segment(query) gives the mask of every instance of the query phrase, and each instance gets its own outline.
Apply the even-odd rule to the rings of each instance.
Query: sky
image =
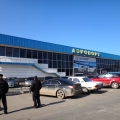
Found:
[[[9,35],[26,38],[37,40],[69,46],[85,49],[98,51],[102,52],[115,54],[120,55],[120,0],[0,0],[0,33],[3,34]]]

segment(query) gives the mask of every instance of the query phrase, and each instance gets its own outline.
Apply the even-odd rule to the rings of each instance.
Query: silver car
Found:
[[[33,82],[34,78],[35,77],[30,77],[26,79],[25,80],[25,85],[26,87],[30,87],[32,82]]]
[[[16,77],[10,77],[5,79],[7,82],[9,87],[14,87],[19,86],[19,79]]]
[[[62,99],[69,96],[73,96],[80,95],[82,92],[81,84],[79,83],[74,83],[74,82],[67,79],[55,78],[57,79],[52,79],[46,80],[42,82],[42,89],[40,90],[40,94],[44,95],[48,95],[55,96]]]

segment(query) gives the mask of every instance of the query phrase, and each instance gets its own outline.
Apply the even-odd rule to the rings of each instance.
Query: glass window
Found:
[[[72,81],[72,78],[68,78],[68,79]]]
[[[5,56],[5,47],[4,46],[0,46],[0,56]]]
[[[69,55],[69,61],[73,61],[73,55]]]
[[[53,60],[53,55],[50,51],[48,54],[48,58],[49,60]]]
[[[62,72],[62,69],[60,68],[57,69],[58,72]]]
[[[80,82],[78,78],[73,78],[73,81],[76,82]]]
[[[13,48],[13,57],[19,57],[19,48]]]
[[[53,68],[57,68],[57,61],[53,61]]]
[[[47,52],[43,52],[43,59],[48,59],[48,53]]]
[[[59,85],[60,83],[58,81],[54,80],[52,80],[51,84],[55,85]]]
[[[66,68],[66,62],[63,62],[62,60],[62,68]]]
[[[44,85],[52,83],[51,82],[51,80],[45,80],[45,82],[44,80],[42,84]]]
[[[70,64],[70,67],[72,70],[73,66],[73,62],[68,63]]]
[[[32,58],[37,59],[37,52],[38,51],[34,50],[32,52]]]
[[[70,62],[66,62],[66,68],[70,68]]]
[[[66,61],[69,61],[69,55],[66,54]]]
[[[57,56],[56,53],[53,53],[53,60],[57,60]]]
[[[57,54],[57,60],[60,60],[58,61],[62,60],[62,55],[58,53]]]
[[[48,66],[49,68],[53,68],[53,63],[50,59],[49,62]]]
[[[70,69],[66,69],[66,76],[69,76],[70,74]]]
[[[42,60],[44,62],[42,63],[48,64],[48,60],[46,59]]]
[[[12,57],[12,53],[13,49],[12,47],[6,47],[6,56]]]
[[[62,54],[62,61],[66,61],[66,55],[64,54]]]
[[[106,74],[105,76],[106,78],[110,78],[114,76],[111,74]]]
[[[102,74],[97,77],[101,78],[104,78],[105,76],[105,74]]]
[[[43,55],[42,51],[38,51],[38,59],[43,59]]]
[[[74,75],[73,74],[73,69],[70,69],[70,76]]]
[[[43,61],[42,60],[38,60],[38,63],[43,63]]]
[[[62,68],[62,61],[57,61],[58,65],[58,68]]]
[[[26,58],[26,49],[20,49],[20,57],[25,58]]]
[[[32,51],[31,50],[27,50],[27,58],[32,58]]]
[[[92,81],[88,78],[81,78],[86,82],[90,82]]]

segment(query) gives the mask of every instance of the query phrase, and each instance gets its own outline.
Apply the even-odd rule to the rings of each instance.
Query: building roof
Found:
[[[40,41],[28,39],[24,38],[16,37],[8,35],[0,34],[0,44],[5,45],[13,46],[18,47],[20,47],[34,49],[48,51],[63,53],[70,54],[80,54],[84,56],[88,56],[90,53],[90,56],[99,57],[109,59],[113,59],[120,60],[120,56],[118,55],[110,54],[96,51],[83,49],[81,48],[72,47],[63,45],[61,45],[50,43]]]

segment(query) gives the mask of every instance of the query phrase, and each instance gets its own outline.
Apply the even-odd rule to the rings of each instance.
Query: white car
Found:
[[[89,93],[91,91],[99,90],[103,87],[103,83],[101,82],[96,82],[92,81],[87,77],[82,76],[80,77],[68,77],[68,79],[75,82],[76,83],[80,83],[83,90],[83,92],[85,92]]]

